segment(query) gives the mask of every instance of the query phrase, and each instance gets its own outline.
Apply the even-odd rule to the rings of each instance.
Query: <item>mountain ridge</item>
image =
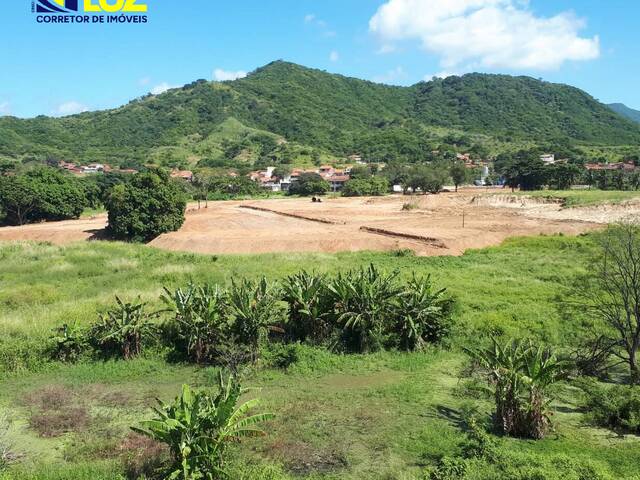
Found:
[[[433,149],[433,129],[449,129],[475,135],[486,135],[504,142],[516,141],[545,142],[561,139],[584,144],[620,145],[640,142],[640,126],[621,116],[583,91],[571,86],[540,81],[529,77],[475,73],[418,83],[408,87],[386,85],[309,68],[279,60],[258,68],[245,78],[222,82],[199,80],[157,95],[148,94],[117,108],[83,113],[59,118],[40,116],[30,119],[0,117],[0,154],[10,157],[43,156],[79,160],[100,160],[122,163],[130,160],[141,161],[161,154],[175,157],[172,161],[209,158],[229,149],[228,141],[218,137],[215,145],[207,150],[207,140],[226,119],[233,118],[248,129],[275,135],[301,147],[343,156],[357,152],[376,160],[419,158]],[[241,143],[235,147],[254,149],[254,157],[263,159],[267,149],[252,144],[257,133],[247,134],[231,141]]]
[[[612,103],[606,105],[619,114],[635,122],[640,123],[640,110],[633,109],[622,103]]]

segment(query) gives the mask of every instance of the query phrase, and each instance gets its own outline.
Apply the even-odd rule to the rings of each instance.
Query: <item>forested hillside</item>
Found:
[[[592,145],[626,145],[640,142],[640,126],[616,113],[584,92],[572,87],[544,82],[527,77],[475,74],[423,82],[410,87],[386,86],[278,61],[258,69],[244,79],[222,83],[200,80],[157,96],[147,95],[117,109],[84,113],[63,118],[39,117],[25,120],[9,117],[0,118],[0,155],[12,158],[61,158],[83,162],[102,161],[118,164],[155,160],[165,164],[205,162],[211,164],[222,164],[250,159],[329,155],[342,156],[357,152],[375,160],[419,160],[433,149],[434,132],[445,130],[472,135],[485,135],[499,142],[547,142],[560,140]]]
[[[640,123],[640,111],[630,108],[625,105],[621,103],[611,103],[613,104],[608,104],[609,108],[621,115],[633,121]]]

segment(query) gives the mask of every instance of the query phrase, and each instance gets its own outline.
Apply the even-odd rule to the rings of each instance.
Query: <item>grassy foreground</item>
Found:
[[[14,450],[24,456],[2,479],[123,479],[123,456],[131,446],[127,428],[148,415],[152,398],[173,399],[183,382],[204,386],[215,384],[215,369],[168,363],[156,353],[131,362],[86,362],[75,365],[48,363],[42,353],[51,328],[65,321],[93,322],[97,312],[112,303],[114,295],[157,302],[162,286],[177,287],[191,280],[228,283],[231,278],[265,276],[274,280],[304,268],[330,272],[372,263],[385,270],[397,269],[404,275],[431,273],[436,284],[446,286],[458,299],[457,326],[450,349],[413,353],[383,352],[370,355],[339,355],[311,347],[297,347],[295,363],[285,370],[265,366],[249,374],[249,386],[261,387],[262,409],[278,416],[266,426],[269,436],[236,447],[232,461],[236,479],[393,479],[404,480],[429,478],[427,472],[443,455],[456,456],[466,436],[460,424],[461,409],[473,403],[486,420],[491,409],[491,400],[466,389],[457,376],[466,359],[461,349],[492,333],[532,337],[563,347],[570,346],[585,330],[580,320],[561,314],[556,301],[569,291],[576,275],[584,273],[593,249],[589,236],[574,238],[558,236],[508,240],[503,246],[469,252],[461,257],[416,258],[400,252],[382,253],[227,256],[217,257],[159,251],[148,247],[113,243],[85,243],[62,247],[40,244],[0,244],[0,408],[13,420],[9,434]],[[561,388],[555,407],[556,432],[541,442],[498,438],[499,448],[509,456],[509,465],[477,465],[471,479],[637,479],[640,442],[634,437],[625,438],[585,425],[576,388],[566,385]]]

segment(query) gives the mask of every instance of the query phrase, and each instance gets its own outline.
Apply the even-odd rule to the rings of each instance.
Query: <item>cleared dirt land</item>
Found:
[[[322,203],[314,203],[309,199],[279,199],[240,201],[210,202],[208,207],[197,210],[196,205],[190,205],[185,224],[178,232],[162,235],[150,244],[162,249],[210,253],[329,252],[367,250],[413,249],[418,255],[458,255],[470,248],[478,248],[501,243],[506,237],[561,233],[573,235],[600,227],[605,222],[640,214],[640,203],[578,208],[563,208],[558,204],[540,199],[525,199],[504,194],[487,196],[487,192],[467,191],[424,196],[395,196],[371,198],[325,198]],[[0,240],[26,240],[47,241],[59,244],[98,238],[106,224],[106,215],[99,215],[89,219],[0,228]]]

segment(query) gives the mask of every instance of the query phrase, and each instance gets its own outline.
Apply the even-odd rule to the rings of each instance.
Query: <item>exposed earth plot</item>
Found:
[[[494,195],[467,189],[458,193],[444,193],[437,195],[404,196],[400,195],[366,198],[326,198],[319,204],[307,198],[209,202],[208,208],[189,205],[185,223],[179,231],[162,235],[150,243],[161,249],[202,253],[237,254],[283,252],[326,252],[410,249],[421,255],[458,255],[470,248],[479,248],[498,244],[508,237],[560,233],[572,235],[599,228],[605,223],[640,215],[640,202],[564,209],[560,204],[541,199],[525,198],[506,194]],[[107,221],[106,213],[87,219],[45,223],[18,227],[0,228],[0,240],[22,240],[45,241],[60,244],[100,238]]]

